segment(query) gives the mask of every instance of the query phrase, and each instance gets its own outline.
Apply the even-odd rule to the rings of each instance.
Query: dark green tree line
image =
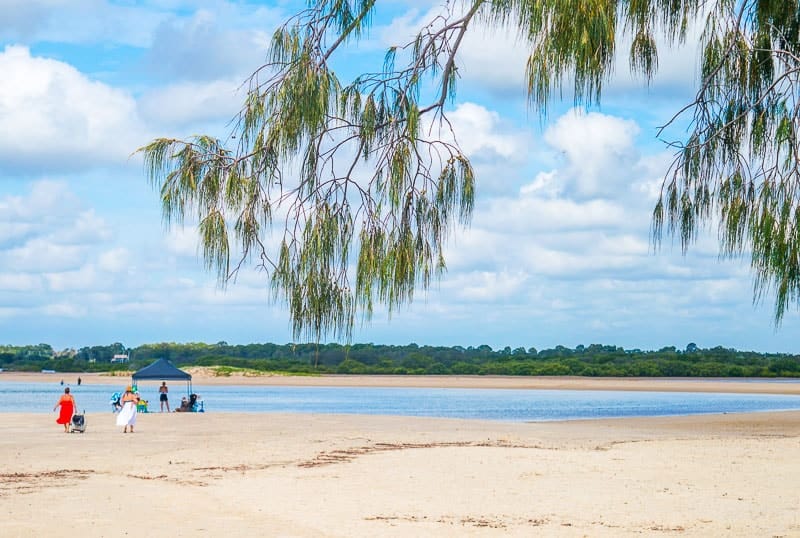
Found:
[[[704,349],[690,343],[683,351],[671,346],[652,351],[628,350],[618,346],[594,344],[573,349],[563,346],[542,350],[518,348],[511,353],[508,347],[494,351],[490,346],[443,346],[355,344],[346,346],[338,344],[263,344],[229,345],[223,342],[215,344],[195,343],[169,343],[149,344],[130,349],[131,362],[127,364],[111,364],[109,360],[90,362],[90,351],[107,346],[87,347],[68,357],[51,352],[45,355],[30,353],[35,349],[44,350],[42,346],[0,346],[0,367],[11,370],[37,370],[45,368],[61,371],[98,371],[138,369],[160,358],[167,358],[179,366],[211,366],[245,368],[263,371],[311,374],[464,375],[651,377],[800,377],[800,355],[749,352],[719,347]]]

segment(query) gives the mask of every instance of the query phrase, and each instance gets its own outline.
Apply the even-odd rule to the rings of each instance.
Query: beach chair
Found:
[[[184,397],[182,398],[180,406],[173,411],[177,412],[205,412],[202,400],[198,398],[198,394],[191,394],[188,400]]]

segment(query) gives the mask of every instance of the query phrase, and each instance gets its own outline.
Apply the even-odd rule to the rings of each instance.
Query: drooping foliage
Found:
[[[455,84],[454,49],[447,43],[465,31],[472,14],[441,19],[400,51],[412,63],[399,70],[393,65],[398,49],[388,51],[384,68],[343,84],[330,66],[331,57],[346,41],[358,39],[368,25],[374,6],[374,0],[350,1],[318,1],[277,30],[272,39],[270,61],[255,72],[232,136],[224,141],[203,136],[187,141],[160,138],[143,148],[148,174],[160,186],[165,219],[182,221],[188,216],[197,218],[204,256],[209,267],[215,268],[222,283],[230,279],[241,265],[254,255],[269,273],[275,297],[287,303],[296,337],[349,336],[358,311],[370,316],[376,300],[392,309],[411,300],[416,286],[426,287],[444,267],[442,253],[447,234],[456,223],[467,224],[472,212],[475,176],[468,160],[453,142],[442,113]],[[422,85],[439,76],[442,81],[434,103],[421,107]],[[278,242],[270,242],[269,233],[277,221]]]
[[[800,299],[800,160],[798,132],[800,111],[800,2],[780,0],[725,1],[714,2],[701,41],[701,84],[695,100],[682,113],[691,115],[691,129],[665,181],[662,193],[654,212],[655,235],[658,240],[664,230],[679,235],[684,251],[696,237],[702,224],[718,219],[722,256],[736,256],[749,252],[754,275],[755,299],[775,293],[775,321],[779,323],[789,304]]]
[[[391,311],[410,300],[446,267],[442,252],[450,230],[471,220],[476,183],[472,166],[456,142],[446,115],[457,87],[459,51],[466,33],[478,25],[492,25],[515,33],[530,52],[526,73],[531,104],[542,112],[569,79],[576,102],[598,102],[611,71],[619,39],[630,35],[630,69],[649,79],[658,66],[657,42],[683,40],[690,25],[701,13],[709,13],[704,43],[703,84],[695,106],[695,131],[678,161],[655,215],[657,238],[666,219],[668,231],[679,230],[687,246],[700,223],[720,207],[731,232],[723,235],[726,252],[734,252],[750,240],[763,246],[758,282],[771,282],[787,242],[766,230],[774,224],[758,221],[762,235],[748,235],[755,203],[744,210],[735,199],[747,190],[732,180],[736,168],[728,159],[746,150],[765,161],[779,153],[784,164],[794,155],[794,103],[764,97],[792,87],[787,65],[797,42],[796,9],[779,8],[792,2],[673,0],[479,0],[444,4],[439,14],[423,24],[414,40],[388,49],[383,67],[342,82],[330,65],[336,55],[365,35],[376,7],[375,0],[311,0],[308,7],[287,21],[273,36],[268,61],[251,75],[244,104],[227,139],[199,136],[190,140],[158,139],[142,148],[149,177],[160,188],[166,223],[197,219],[205,262],[224,284],[252,259],[268,273],[275,299],[287,303],[295,337],[348,337],[359,313],[368,319],[377,303]],[[790,194],[770,186],[767,196],[771,203]],[[743,186],[767,177],[739,173]],[[785,82],[771,87],[768,82],[784,75]],[[719,174],[729,170],[731,181]]]

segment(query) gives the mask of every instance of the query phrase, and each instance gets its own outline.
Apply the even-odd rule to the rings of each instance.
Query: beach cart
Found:
[[[74,414],[71,421],[70,433],[84,433],[86,426],[85,413],[85,409],[83,414]]]

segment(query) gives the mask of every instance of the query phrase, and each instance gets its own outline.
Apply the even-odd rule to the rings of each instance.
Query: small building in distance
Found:
[[[125,363],[129,362],[129,355],[127,354],[114,354],[110,361],[112,363]]]

